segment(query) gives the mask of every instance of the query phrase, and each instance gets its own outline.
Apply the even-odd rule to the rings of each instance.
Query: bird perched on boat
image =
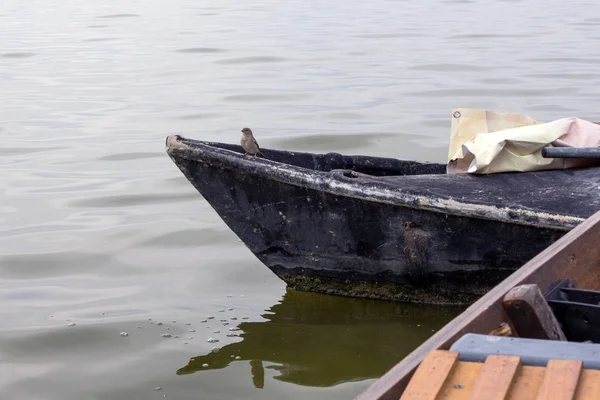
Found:
[[[244,157],[249,154],[252,154],[254,159],[258,154],[261,157],[265,158],[263,154],[261,153],[260,148],[257,142],[252,133],[251,129],[246,127],[241,130],[242,134],[241,139],[241,145],[245,151]]]
[[[487,335],[496,336],[512,336],[512,331],[510,327],[506,322],[502,322],[499,327],[499,328],[493,330]]]

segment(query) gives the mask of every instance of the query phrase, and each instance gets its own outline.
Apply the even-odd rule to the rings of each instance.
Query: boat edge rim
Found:
[[[569,231],[587,218],[568,216],[543,212],[536,212],[531,210],[467,203],[451,199],[431,198],[421,195],[416,195],[388,188],[374,188],[368,192],[363,189],[358,190],[349,183],[338,178],[340,174],[336,175],[320,173],[320,182],[311,174],[304,173],[303,168],[287,165],[284,169],[268,160],[258,159],[254,161],[255,173],[271,170],[292,172],[294,180],[282,181],[277,174],[270,175],[270,179],[283,183],[326,192],[335,195],[341,195],[364,200],[457,216],[484,219],[506,223],[511,223],[542,228],[564,231]],[[193,147],[184,143],[179,139],[190,140],[176,134],[167,135],[165,143],[167,153],[176,165],[175,156],[196,161],[190,154],[200,155],[205,153],[199,146],[212,147],[202,141],[193,140],[198,143],[198,147]],[[220,152],[232,152],[226,149],[219,149],[219,157],[227,157],[230,165],[241,162],[250,162],[246,160],[233,158],[227,154],[220,154]],[[538,222],[528,221],[527,217],[536,218]]]

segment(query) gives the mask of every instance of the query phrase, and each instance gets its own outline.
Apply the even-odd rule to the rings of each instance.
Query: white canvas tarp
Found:
[[[541,149],[548,146],[577,147],[600,147],[600,125],[577,118],[562,118],[551,122],[543,123],[525,115],[463,108],[453,110],[448,158],[448,173],[463,173],[486,174],[505,172],[521,172],[541,170],[574,168],[595,165],[596,160],[576,159],[542,158]]]

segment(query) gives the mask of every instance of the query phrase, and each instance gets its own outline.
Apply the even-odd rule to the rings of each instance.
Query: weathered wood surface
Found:
[[[537,400],[543,400],[547,399],[558,400],[573,400],[575,396],[580,379],[583,363],[578,360],[550,360],[546,368],[543,381],[538,391]]]
[[[292,289],[356,297],[436,304],[471,304],[552,243],[600,209],[600,174],[598,168],[539,171],[534,173],[494,174],[475,176],[471,174],[446,174],[446,164],[433,164],[357,155],[303,153],[261,148],[267,159],[250,160],[242,157],[244,150],[238,145],[193,140],[170,134],[166,141],[167,153],[184,175],[226,224],[245,244],[257,258]]]
[[[500,355],[491,355],[483,362],[456,361],[456,352],[437,350],[429,354],[415,373],[401,399],[438,400],[583,400],[600,398],[600,370],[584,369],[581,360],[549,360],[547,366],[523,366],[519,357]],[[435,359],[447,361],[437,369],[434,364]],[[442,387],[439,382],[444,382]]]
[[[355,400],[395,400],[399,399],[416,368],[429,352],[438,349],[448,349],[452,343],[466,333],[477,333],[486,334],[509,320],[503,308],[503,297],[515,286],[531,283],[537,284],[542,291],[547,290],[550,285],[561,279],[568,279],[578,288],[594,290],[600,290],[600,217],[600,211],[596,213],[539,254],[490,291],[410,354],[378,380],[357,396]]]
[[[507,397],[520,366],[520,358],[512,356],[490,355],[487,358],[474,384],[468,400],[505,400]]]
[[[545,299],[538,285],[534,284],[527,284],[514,287],[504,296],[503,306],[518,336],[535,339],[567,340],[563,332],[561,327],[548,303]]]
[[[420,365],[419,369],[415,372],[414,379],[409,382],[407,389],[400,400],[434,400],[439,396],[448,376],[451,374],[458,361],[458,353],[449,351],[433,351],[426,357]]]

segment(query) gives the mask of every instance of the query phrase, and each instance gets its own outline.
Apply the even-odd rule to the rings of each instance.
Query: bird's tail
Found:
[[[256,156],[259,157],[266,158],[263,153],[259,151],[260,152],[257,152]]]

